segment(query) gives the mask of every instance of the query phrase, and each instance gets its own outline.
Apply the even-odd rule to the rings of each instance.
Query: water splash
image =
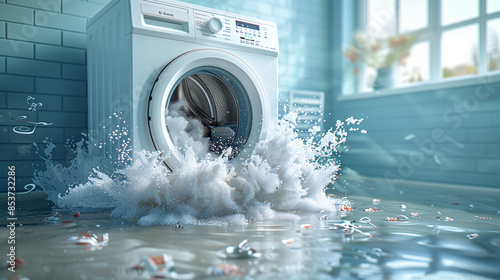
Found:
[[[182,150],[181,166],[172,172],[168,171],[158,153],[142,151],[138,153],[134,161],[125,167],[106,171],[95,167],[104,165],[105,160],[92,154],[98,149],[88,150],[86,146],[94,146],[82,141],[78,143],[75,150],[75,157],[68,168],[54,163],[51,157],[53,144],[47,142],[45,152],[46,170],[35,172],[34,181],[49,194],[49,198],[60,207],[77,208],[81,211],[98,211],[108,208],[113,217],[138,219],[139,224],[145,225],[181,223],[185,224],[204,223],[221,223],[244,224],[250,221],[258,221],[266,219],[298,219],[292,212],[297,211],[317,212],[322,210],[333,212],[340,201],[325,195],[325,188],[335,181],[339,166],[334,158],[338,147],[346,141],[347,132],[344,128],[344,122],[338,121],[335,128],[305,140],[298,138],[295,132],[295,121],[298,116],[294,113],[289,113],[271,132],[270,137],[256,145],[254,153],[242,163],[228,160],[229,150],[217,157],[208,154],[202,157],[200,151],[186,146]]]

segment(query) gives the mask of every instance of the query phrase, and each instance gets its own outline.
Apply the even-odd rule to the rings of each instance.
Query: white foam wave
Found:
[[[345,142],[346,133],[342,122],[337,122],[337,127],[327,132],[317,142],[310,138],[306,141],[295,137],[293,115],[282,121],[271,133],[271,137],[257,144],[253,155],[240,166],[228,160],[227,154],[218,157],[210,156],[201,157],[201,150],[186,146],[182,153],[181,166],[172,172],[168,171],[157,153],[141,151],[130,165],[111,171],[104,171],[93,167],[97,166],[103,161],[85,149],[83,141],[77,147],[75,158],[69,167],[54,164],[50,156],[45,157],[46,170],[36,172],[33,181],[49,194],[49,198],[61,207],[78,208],[82,211],[94,211],[105,208],[110,209],[111,216],[123,218],[137,218],[139,223],[143,225],[186,223],[217,223],[245,224],[250,220],[257,221],[268,219],[298,219],[292,212],[297,211],[321,211],[334,212],[339,201],[325,195],[325,187],[334,181],[339,167],[332,158],[338,146]],[[50,155],[52,144],[48,144],[46,155]]]

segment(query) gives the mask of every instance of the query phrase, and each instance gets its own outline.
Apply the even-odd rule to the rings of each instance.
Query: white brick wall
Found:
[[[111,0],[0,0],[0,124],[0,170],[6,170],[6,165],[16,165],[19,189],[31,181],[33,171],[40,160],[32,143],[42,144],[43,140],[50,140],[59,146],[53,157],[63,161],[67,159],[64,143],[68,139],[80,140],[81,132],[87,129],[86,81],[87,77],[86,58],[86,21]],[[38,127],[33,134],[25,135],[14,133],[12,127],[22,124],[15,119],[22,115],[27,116],[29,121],[53,122],[52,126]],[[44,105],[38,107],[36,112],[28,110],[29,106],[26,102],[29,95]],[[0,172],[0,177],[5,178],[7,172]]]

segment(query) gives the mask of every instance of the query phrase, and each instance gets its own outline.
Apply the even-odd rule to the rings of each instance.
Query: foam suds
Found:
[[[298,138],[294,131],[297,114],[291,112],[274,128],[270,129],[270,137],[256,145],[253,155],[243,163],[228,161],[229,151],[218,157],[208,154],[208,139],[199,137],[203,127],[181,114],[168,116],[170,129],[178,123],[176,143],[188,143],[182,146],[181,167],[169,172],[157,153],[141,151],[130,165],[110,171],[96,168],[104,161],[85,148],[92,145],[83,141],[77,144],[74,159],[68,168],[54,163],[51,157],[52,144],[48,143],[45,152],[45,170],[35,172],[34,182],[46,191],[50,199],[60,207],[77,208],[81,211],[111,211],[111,216],[122,218],[137,218],[140,225],[173,224],[180,222],[186,224],[245,224],[249,221],[276,219],[298,219],[292,212],[297,211],[313,212],[318,211],[334,212],[340,201],[325,195],[325,187],[335,181],[338,166],[333,158],[339,146],[345,142],[347,133],[343,122],[337,121],[336,127],[321,135],[314,135],[305,140]],[[359,124],[360,120],[350,118],[347,124]]]

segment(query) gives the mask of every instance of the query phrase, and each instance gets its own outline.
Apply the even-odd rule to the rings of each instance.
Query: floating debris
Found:
[[[95,234],[90,231],[83,231],[79,233],[79,236],[74,236],[68,239],[68,241],[77,245],[98,246],[108,245],[107,244],[109,240],[109,236],[108,233],[103,234],[103,236],[99,238]]]
[[[488,220],[492,218],[488,217],[484,217],[478,216],[474,216],[474,218],[479,219],[488,219]]]
[[[441,212],[437,211],[436,213],[436,217],[437,219],[441,219]]]
[[[46,218],[44,220],[45,223],[58,223],[60,221],[61,217],[61,216],[57,211],[54,215]]]
[[[404,210],[408,207],[404,204],[403,204],[400,206],[402,210]]]
[[[311,224],[302,224],[301,223],[300,228],[305,229],[310,229],[311,228]]]
[[[325,211],[323,210],[322,209],[319,213],[319,217],[320,215],[319,219],[322,220],[327,220],[328,218],[328,217],[325,213],[324,215]]]
[[[196,275],[194,273],[178,274],[175,270],[175,264],[171,256],[167,254],[163,254],[150,257],[143,257],[138,264],[135,265],[134,268],[140,275],[146,278],[155,279],[194,279]]]
[[[343,199],[342,197],[341,203],[342,207],[341,205],[341,210],[344,211],[352,211],[353,209],[351,203],[347,198],[348,197],[344,197]]]
[[[172,230],[184,229],[183,228],[183,227],[180,222],[177,222],[176,224],[172,226]]]
[[[448,221],[453,221],[453,219],[449,217],[446,217],[445,220]]]
[[[372,202],[372,204],[377,205],[380,203],[380,199],[373,199]]]
[[[244,274],[239,266],[232,264],[227,263],[223,263],[215,266],[211,266],[207,268],[206,275],[211,276],[226,276],[231,277],[244,276]]]
[[[469,234],[465,236],[468,237],[470,239],[474,239],[478,237],[478,233],[471,233],[473,234]]]
[[[391,217],[386,217],[385,220],[387,221],[404,222],[409,221],[408,217],[404,215],[397,215],[399,216],[395,218]]]
[[[377,228],[372,222],[371,224],[371,219],[367,217],[363,217],[358,220],[362,223],[367,223],[373,227],[373,228],[377,229]]]
[[[335,223],[334,226],[337,226],[329,229],[339,229],[340,227],[344,228],[344,231],[349,233],[352,234],[355,232],[357,232],[363,235],[370,237],[372,237],[372,235],[364,232],[358,229],[362,227],[354,224],[349,221],[344,221],[341,223]]]
[[[368,212],[383,212],[383,210],[376,208],[369,207],[371,208],[367,208],[363,209],[363,211]]]
[[[290,238],[288,239],[284,239],[282,240],[282,244],[286,245],[290,245],[290,244],[294,243],[294,239]]]
[[[457,205],[461,204],[457,201],[453,201],[448,204],[452,205]]]
[[[412,212],[411,214],[413,218],[417,218],[419,215],[420,214],[415,212],[415,213]]]
[[[256,252],[253,248],[246,246],[247,241],[249,240],[245,239],[236,246],[229,246],[224,250],[219,251],[216,255],[220,258],[240,259],[241,258],[256,258],[261,257],[261,254]]]

